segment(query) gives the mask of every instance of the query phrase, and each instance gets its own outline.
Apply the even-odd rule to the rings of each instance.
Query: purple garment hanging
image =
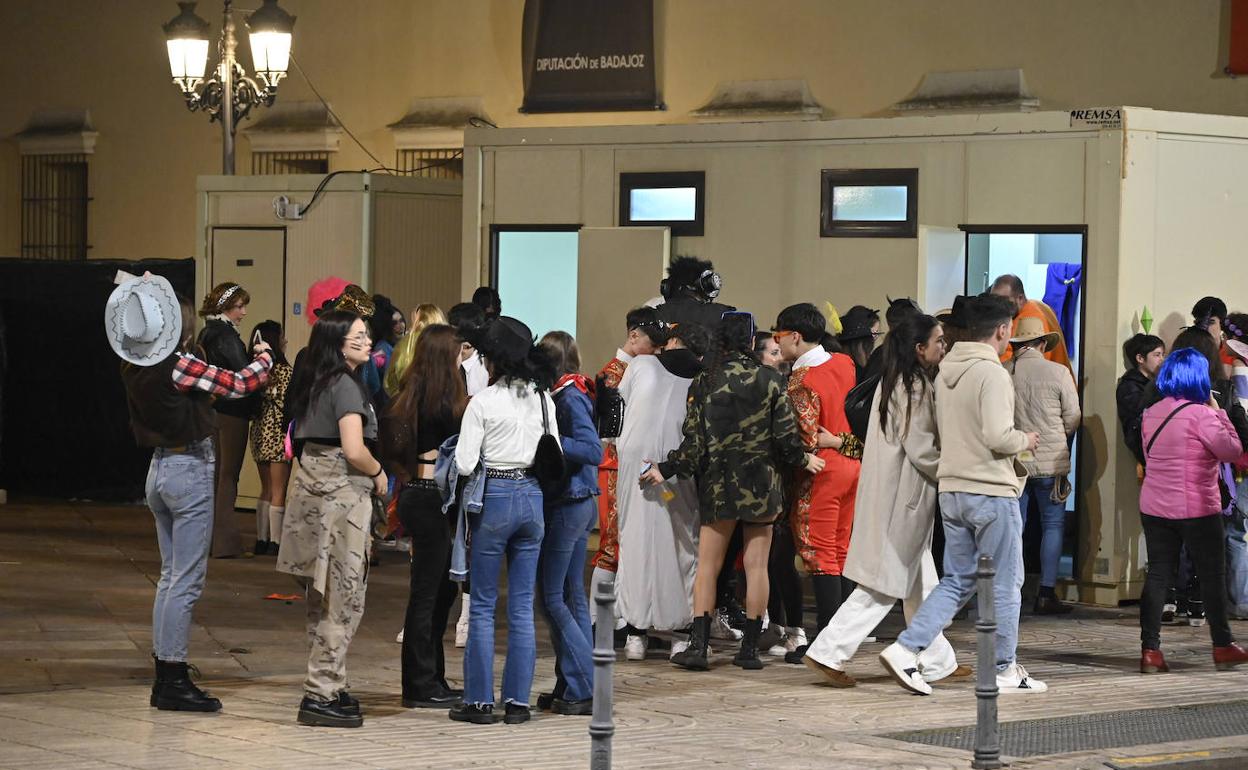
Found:
[[[1078,310],[1082,279],[1082,265],[1075,263],[1051,263],[1048,267],[1045,293],[1043,300],[1054,312],[1057,317],[1066,345],[1069,357],[1072,362],[1076,360]]]

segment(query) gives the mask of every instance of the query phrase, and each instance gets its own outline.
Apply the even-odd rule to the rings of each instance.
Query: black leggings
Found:
[[[445,684],[445,667],[443,639],[448,623],[449,613],[459,587],[448,578],[452,533],[447,516],[441,512],[441,497],[435,485],[419,482],[419,486],[405,486],[400,495],[397,512],[407,534],[411,537],[412,549],[409,597],[404,626],[404,638],[401,657],[403,699],[420,700],[440,694]]]
[[[803,617],[803,599],[802,582],[795,565],[796,552],[791,528],[786,520],[774,526],[769,556],[768,569],[770,588],[768,613],[771,623],[791,627],[801,626]]]
[[[1200,580],[1200,589],[1212,641],[1215,646],[1228,646],[1233,640],[1227,619],[1225,568],[1225,537],[1222,516],[1218,514],[1188,519],[1172,519],[1140,514],[1147,547],[1147,576],[1140,604],[1141,641],[1143,649],[1160,649],[1161,618],[1168,588],[1172,585],[1179,559],[1180,549],[1185,546]]]

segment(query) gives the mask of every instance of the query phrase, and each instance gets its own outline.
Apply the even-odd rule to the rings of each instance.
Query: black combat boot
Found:
[[[185,662],[169,662],[157,660],[157,667],[163,667],[163,682],[159,674],[155,702],[156,707],[161,710],[201,712],[215,712],[221,709],[221,702],[202,691],[191,681],[189,673],[189,664]]]
[[[764,668],[764,663],[758,658],[758,641],[762,628],[762,618],[749,618],[746,622],[739,652],[733,660],[733,664],[747,670],[758,670]]]
[[[709,670],[708,650],[711,615],[707,613],[694,619],[690,636],[688,649],[671,657],[671,661],[674,665],[691,670],[702,671]]]

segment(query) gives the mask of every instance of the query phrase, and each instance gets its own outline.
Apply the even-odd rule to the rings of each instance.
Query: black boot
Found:
[[[155,706],[161,710],[201,712],[215,712],[221,709],[221,702],[202,691],[191,681],[189,674],[189,665],[185,662],[168,662],[157,660],[157,667],[163,667],[163,681],[158,673],[158,686],[155,699]]]
[[[672,657],[671,661],[674,665],[691,670],[704,671],[709,670],[708,651],[709,636],[711,620],[710,614],[705,614],[694,619],[690,636],[688,649]]]
[[[343,705],[341,694],[333,700],[328,702],[321,701],[305,696],[301,703],[297,718],[298,723],[303,725],[325,727],[357,728],[362,726],[363,718],[357,706],[353,711],[349,705]]]
[[[739,652],[733,660],[733,664],[747,670],[758,670],[764,668],[764,663],[758,658],[758,641],[762,628],[762,618],[749,618],[746,622]]]

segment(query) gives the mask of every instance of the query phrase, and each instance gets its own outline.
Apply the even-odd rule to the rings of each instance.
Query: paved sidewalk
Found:
[[[588,719],[542,715],[527,725],[481,727],[451,723],[442,711],[404,710],[399,705],[399,648],[394,642],[407,600],[405,556],[387,551],[371,576],[366,615],[349,657],[350,678],[367,714],[364,729],[340,731],[300,727],[294,722],[305,660],[301,602],[265,601],[265,594],[294,592],[290,579],[273,571],[274,557],[211,562],[207,590],[198,607],[191,657],[203,671],[206,687],[224,700],[224,712],[210,716],[160,712],[147,706],[150,677],[150,603],[158,567],[149,513],[143,508],[61,504],[34,506],[11,504],[0,508],[0,768],[550,768],[588,767]],[[728,768],[968,768],[969,753],[882,737],[896,732],[974,724],[974,682],[941,685],[929,699],[907,695],[889,680],[874,660],[883,643],[866,645],[850,670],[862,684],[849,691],[819,686],[807,668],[775,662],[761,672],[744,672],[728,664],[730,650],[720,647],[713,671],[700,674],[675,669],[657,654],[643,663],[618,662],[615,669],[616,708],[615,768],[721,767]],[[1145,677],[1135,673],[1139,636],[1134,611],[1079,608],[1073,616],[1054,619],[1023,617],[1019,659],[1053,689],[1045,695],[1000,698],[1002,722],[1248,698],[1248,672],[1215,672],[1210,662],[1207,629],[1166,628],[1164,638],[1173,674]],[[1110,759],[1248,748],[1248,735],[1013,760],[1012,768],[1101,768]],[[947,632],[963,663],[973,663],[973,627],[963,621]],[[539,628],[540,650],[535,693],[554,682],[546,632]],[[888,636],[900,629],[896,612],[880,631]],[[453,650],[447,665],[456,680],[461,656]],[[1235,623],[1236,632],[1248,639],[1248,624]],[[1139,759],[1122,766],[1151,766]]]

